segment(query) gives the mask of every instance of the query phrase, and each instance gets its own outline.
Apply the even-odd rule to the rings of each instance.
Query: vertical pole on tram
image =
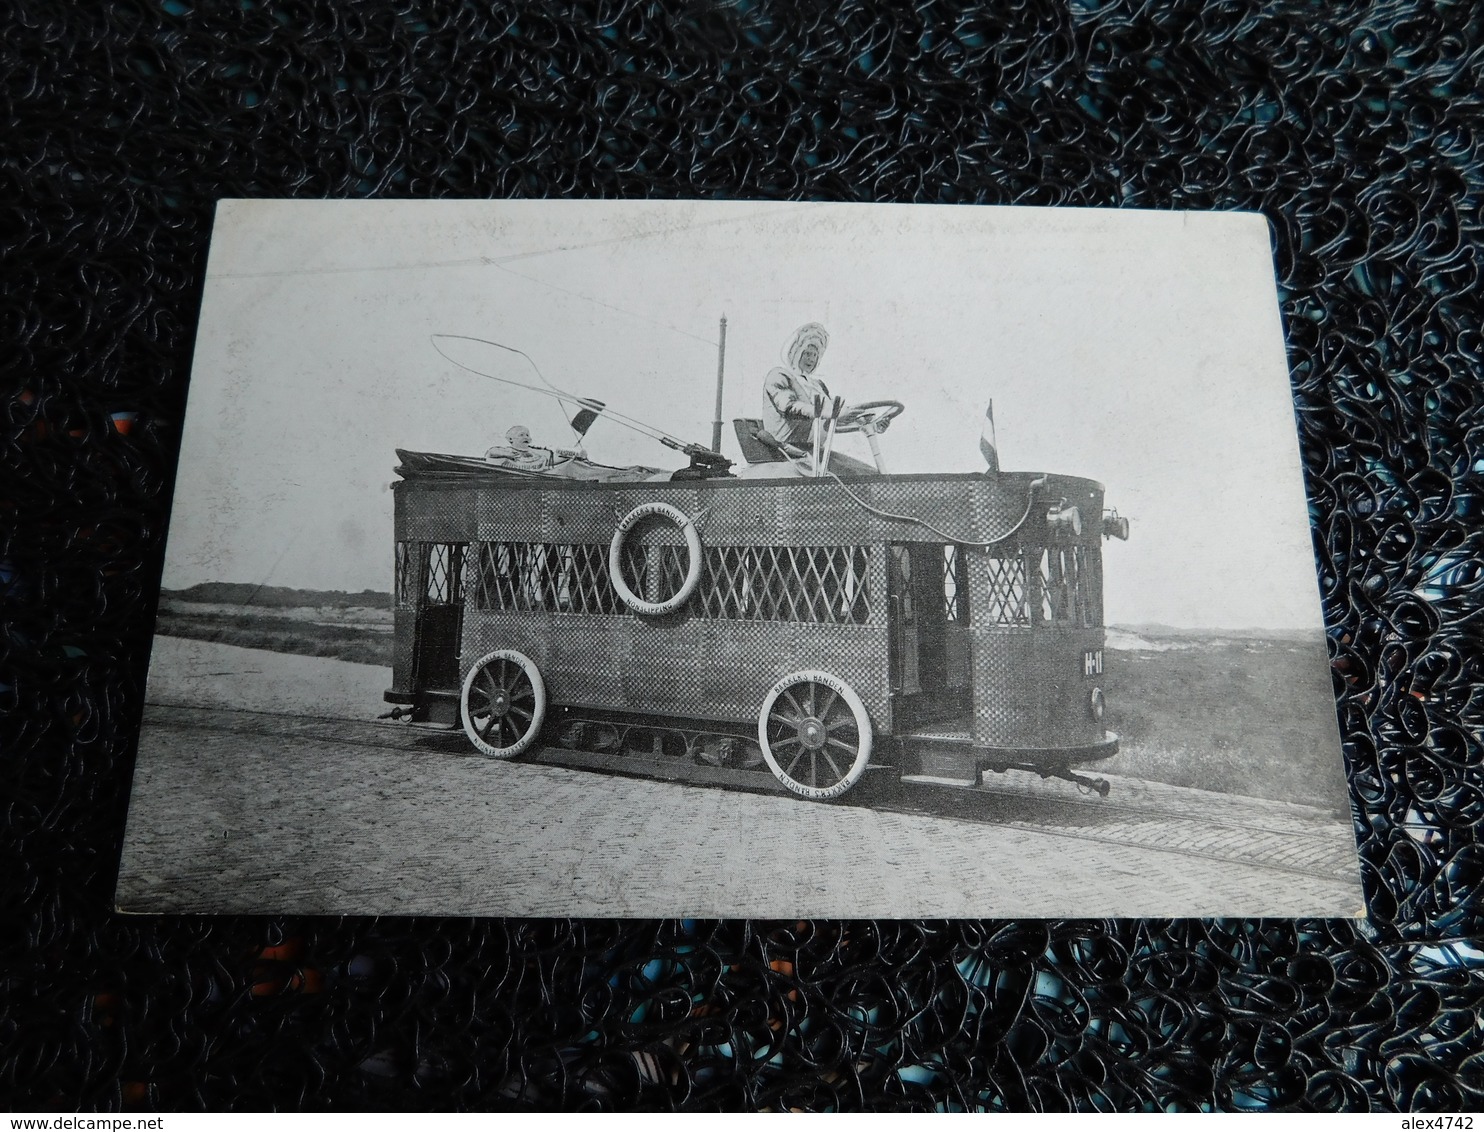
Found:
[[[715,410],[711,450],[720,453],[722,434],[723,384],[727,319],[723,313],[720,320],[720,334],[718,346],[718,357]]]

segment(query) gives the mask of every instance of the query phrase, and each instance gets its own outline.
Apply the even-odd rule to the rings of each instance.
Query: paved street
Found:
[[[381,695],[391,682],[390,668],[232,646],[213,642],[157,635],[152,646],[147,698],[149,704],[169,704],[298,715],[309,715],[368,721],[388,708]]]
[[[1120,780],[1108,802],[1083,798],[1069,784],[1008,777],[991,793],[890,790],[873,808],[665,783],[475,756],[460,736],[431,736],[403,725],[207,708],[151,706],[142,739],[118,893],[119,907],[135,911],[620,916],[887,917],[1356,915],[1362,906],[1348,827],[1308,808]]]

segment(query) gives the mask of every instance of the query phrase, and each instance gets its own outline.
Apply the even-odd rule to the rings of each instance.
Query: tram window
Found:
[[[527,610],[543,608],[540,602],[539,564],[533,561],[533,545],[513,543],[483,543],[478,546],[473,605],[481,609],[508,610]]]
[[[866,624],[871,618],[874,602],[870,578],[870,549],[863,547],[708,547],[705,553],[705,580],[692,606],[700,616],[724,619],[786,621],[844,624]]]
[[[418,544],[399,540],[395,543],[394,560],[394,582],[393,605],[395,609],[410,609],[414,607],[417,587]]]
[[[462,580],[465,543],[424,543],[424,578],[423,605],[458,605],[462,599]]]
[[[1070,625],[1089,628],[1099,626],[1102,621],[1100,552],[1082,545],[1048,547],[1033,553],[1038,560],[1040,601],[1037,605],[1038,621],[1059,625]]]
[[[706,583],[696,597],[703,615],[723,619],[749,619],[755,617],[758,603],[754,588],[754,574],[756,569],[751,550],[747,548],[711,547],[706,552]]]
[[[903,622],[908,623],[915,621],[916,615],[910,548],[904,545],[895,545],[890,548],[892,566],[897,597],[897,614]]]
[[[395,544],[393,606],[398,609],[459,604],[463,599],[463,573],[467,544],[400,541]]]
[[[620,612],[623,608],[608,576],[607,548],[595,545],[572,545],[559,548],[561,552],[560,580],[556,596],[558,609],[568,612],[595,614],[612,614]]]
[[[1103,624],[1101,550],[1098,546],[1090,547],[1078,545],[1075,550],[1080,599],[1078,610],[1080,624],[1086,628],[1098,627]]]
[[[606,546],[521,543],[483,543],[478,546],[475,569],[472,576],[476,609],[612,614],[620,612],[622,607],[607,575],[607,550]]]
[[[1013,557],[988,557],[988,599],[986,605],[986,621],[990,624],[1002,626],[1018,626],[1031,624],[1027,562],[1026,557],[1016,553]]]
[[[967,625],[969,621],[969,608],[965,569],[966,563],[965,557],[958,545],[948,544],[943,547],[943,577],[945,612],[947,623],[957,625]]]
[[[686,577],[688,568],[687,548],[683,545],[675,545],[641,537],[626,541],[622,554],[621,563],[626,583],[643,600],[659,603],[680,590]]]
[[[693,616],[718,619],[785,621],[843,624],[868,624],[877,603],[871,581],[872,547],[706,547],[703,552],[703,581],[687,608]],[[478,609],[620,615],[630,612],[618,597],[608,574],[608,546],[517,543],[478,543],[469,569],[473,606]],[[642,591],[676,592],[685,577],[685,547],[630,546],[624,569]]]

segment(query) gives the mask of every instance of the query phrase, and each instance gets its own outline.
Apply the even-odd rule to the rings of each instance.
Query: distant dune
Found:
[[[1259,647],[1276,646],[1307,646],[1323,641],[1323,630],[1201,629],[1182,629],[1159,625],[1111,625],[1106,628],[1106,647],[1115,650],[1138,652],[1164,652],[1232,645]]]
[[[354,592],[302,589],[245,583],[212,582],[198,584],[182,590],[161,590],[162,597],[186,602],[269,608],[360,608],[391,609],[391,593],[369,590]]]
[[[1154,642],[1199,642],[1203,641],[1261,639],[1272,641],[1308,642],[1323,637],[1323,628],[1196,628],[1174,627],[1158,623],[1132,623],[1106,626],[1109,634],[1120,633]]]
[[[304,656],[331,658],[363,664],[390,666],[392,622],[391,595],[374,591],[352,593],[252,586],[232,583],[209,583],[178,591],[163,590],[155,629],[159,635]]]

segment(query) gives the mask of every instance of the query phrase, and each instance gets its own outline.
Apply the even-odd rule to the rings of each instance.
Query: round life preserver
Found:
[[[619,597],[634,611],[652,616],[672,612],[689,600],[699,583],[702,563],[701,542],[694,521],[677,507],[659,500],[637,506],[619,523],[610,543],[608,567],[610,580]],[[623,576],[621,565],[623,546],[628,533],[640,520],[652,515],[663,516],[678,526],[685,537],[688,557],[686,576],[677,592],[663,601],[650,603],[633,593]]]

